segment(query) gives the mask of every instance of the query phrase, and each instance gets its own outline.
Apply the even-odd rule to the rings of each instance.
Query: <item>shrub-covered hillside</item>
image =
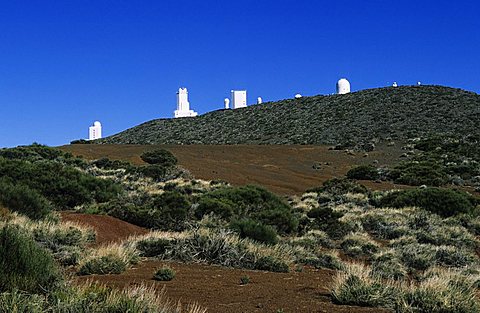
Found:
[[[474,93],[452,88],[435,86],[406,87],[385,88],[366,90],[344,95],[304,97],[300,99],[291,99],[251,106],[243,109],[214,111],[195,118],[171,119],[159,119],[150,121],[99,141],[97,143],[130,144],[345,144],[350,146],[365,144],[374,139],[383,139],[388,137],[398,140],[430,135],[446,135],[460,137],[470,134],[479,134],[478,125],[480,118],[480,96]]]

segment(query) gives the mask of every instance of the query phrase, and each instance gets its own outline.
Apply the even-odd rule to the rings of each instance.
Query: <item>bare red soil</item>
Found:
[[[187,169],[197,178],[209,180],[220,179],[227,181],[235,185],[256,184],[261,185],[279,194],[302,194],[306,189],[318,186],[328,179],[345,175],[347,171],[355,165],[364,164],[372,164],[376,159],[380,166],[397,162],[403,151],[397,147],[381,147],[367,154],[362,153],[348,154],[344,151],[329,150],[329,146],[244,145],[92,145],[65,145],[61,149],[89,159],[96,159],[104,157],[129,161],[135,164],[144,164],[139,156],[145,151],[157,148],[165,148],[171,151],[178,159],[181,166]],[[366,180],[363,184],[372,189],[380,190],[406,187],[386,182],[378,183]]]
[[[149,260],[144,262],[120,275],[96,275],[77,278],[79,282],[94,280],[113,287],[120,288],[142,284],[153,285],[158,291],[165,287],[167,297],[175,302],[179,301],[184,304],[196,302],[212,313],[277,312],[297,312],[301,313],[319,312],[346,313],[389,312],[375,308],[366,308],[338,305],[332,303],[328,286],[332,283],[335,272],[327,270],[318,270],[307,268],[303,272],[277,273],[235,269],[199,264],[191,264],[175,263]],[[161,282],[151,279],[157,268],[168,265],[174,269],[177,274],[171,282]],[[240,278],[247,275],[251,280],[247,285],[240,285]]]
[[[112,287],[123,288],[140,284],[153,284],[157,290],[161,290],[165,285],[167,297],[175,302],[180,301],[184,304],[196,302],[204,307],[208,308],[208,312],[228,313],[253,312],[277,312],[280,308],[285,312],[329,312],[348,313],[385,312],[378,309],[365,308],[335,305],[331,301],[329,288],[332,282],[335,272],[328,270],[317,270],[307,267],[303,272],[277,273],[235,269],[199,264],[168,263],[160,261],[147,260],[119,275],[96,275],[77,277],[79,283],[89,280],[97,281]],[[132,235],[145,234],[147,230],[109,216],[82,214],[67,212],[62,214],[62,220],[74,221],[84,225],[93,227],[97,233],[97,244],[103,244],[113,242],[118,242]],[[170,265],[176,272],[176,276],[172,282],[159,282],[152,279],[155,270],[166,264]],[[246,285],[240,285],[241,276],[249,276],[251,282]]]
[[[96,215],[66,212],[61,212],[62,220],[76,222],[83,225],[92,227],[96,232],[96,244],[104,244],[114,242],[119,242],[133,235],[141,235],[149,232],[146,229],[123,221],[110,216],[102,215]]]

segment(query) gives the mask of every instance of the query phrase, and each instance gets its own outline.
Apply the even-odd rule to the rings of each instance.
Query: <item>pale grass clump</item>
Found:
[[[75,222],[68,221],[60,222],[49,220],[40,220],[34,221],[23,215],[16,213],[10,213],[8,221],[0,221],[0,227],[6,224],[11,225],[15,225],[24,230],[28,233],[32,234],[35,240],[47,245],[47,248],[52,248],[51,245],[61,245],[82,246],[87,243],[94,241],[96,234],[92,227],[85,226]]]
[[[341,249],[348,255],[352,257],[369,257],[373,256],[373,254],[377,253],[380,249],[379,245],[366,233],[362,233],[356,232],[358,233],[350,233],[349,235],[345,236],[343,240],[340,245]]]
[[[352,203],[358,206],[364,206],[368,205],[369,201],[368,195],[361,193],[350,193],[350,192],[341,196],[343,201],[350,203]]]
[[[111,244],[103,246],[90,250],[84,258],[80,260],[78,273],[82,275],[99,274],[119,274],[126,270],[130,265],[138,263],[139,259],[138,251],[132,247],[121,244]]]
[[[424,279],[418,283],[397,283],[385,280],[375,275],[368,266],[357,264],[348,264],[343,272],[338,272],[332,285],[332,295],[335,303],[386,308],[399,313],[429,312],[434,313],[450,312],[455,313],[471,313],[478,312],[480,308],[473,279],[463,277],[455,271],[436,270],[435,274],[430,274]]]

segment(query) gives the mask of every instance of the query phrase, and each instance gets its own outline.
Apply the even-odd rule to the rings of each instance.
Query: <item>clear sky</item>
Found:
[[[182,86],[188,87],[192,109],[202,113],[221,108],[231,89],[247,89],[249,104],[261,95],[265,101],[291,98],[296,93],[311,95],[334,93],[336,80],[347,77],[355,90],[385,86],[396,80],[399,84],[439,84],[480,92],[480,4],[476,1],[388,1],[240,0],[168,1],[76,0],[16,0],[0,2],[0,147],[37,142],[50,145],[59,145],[88,136],[88,127],[96,120],[102,121],[104,135],[110,135],[152,119],[172,116],[176,105],[176,90]]]

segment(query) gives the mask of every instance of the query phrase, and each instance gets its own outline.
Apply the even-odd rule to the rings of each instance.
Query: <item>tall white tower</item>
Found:
[[[190,104],[188,100],[188,93],[187,88],[179,88],[178,92],[177,93],[177,110],[174,111],[174,116],[175,118],[186,117],[194,117],[198,115],[198,113],[192,110],[190,110]]]
[[[345,94],[350,93],[351,88],[350,83],[347,79],[343,78],[338,81],[336,86],[337,92],[337,94]]]
[[[232,103],[232,109],[247,107],[247,91],[245,90],[233,90],[231,91]]]
[[[95,121],[93,125],[89,127],[89,140],[93,140],[102,138],[102,127],[100,122],[99,121]]]
[[[230,107],[230,99],[226,98],[224,100],[224,105],[225,109],[229,109]]]

